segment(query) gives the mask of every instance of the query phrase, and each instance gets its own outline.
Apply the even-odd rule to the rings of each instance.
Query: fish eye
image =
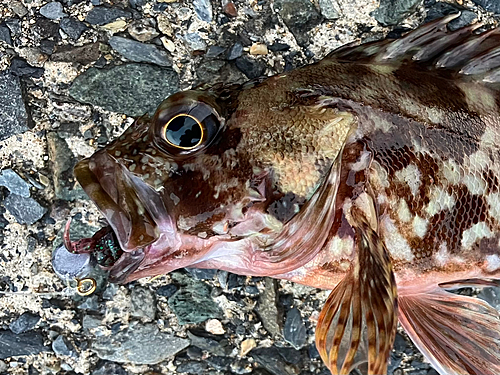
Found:
[[[169,120],[165,126],[163,131],[166,142],[172,146],[187,150],[194,149],[201,144],[203,137],[203,126],[196,118],[188,114],[178,114]]]

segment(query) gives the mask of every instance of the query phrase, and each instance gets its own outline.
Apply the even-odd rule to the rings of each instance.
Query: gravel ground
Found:
[[[72,237],[89,236],[99,228],[101,217],[71,176],[74,164],[120,134],[137,116],[154,109],[161,100],[172,93],[201,83],[236,82],[285,71],[317,60],[344,43],[397,36],[423,22],[460,9],[463,15],[451,26],[458,27],[475,20],[494,25],[500,14],[500,3],[496,0],[452,1],[444,2],[413,0],[297,0],[200,0],[186,1],[166,0],[0,0],[0,374],[234,374],[285,375],[328,374],[314,347],[314,326],[328,292],[265,278],[253,278],[209,270],[183,270],[152,280],[142,280],[124,286],[108,285],[100,274],[98,291],[89,297],[80,297],[53,273],[50,261],[52,249],[60,243],[60,232],[69,215],[73,218]],[[397,335],[389,374],[429,375],[436,374],[403,333]],[[500,291],[491,288],[479,294],[498,307]]]

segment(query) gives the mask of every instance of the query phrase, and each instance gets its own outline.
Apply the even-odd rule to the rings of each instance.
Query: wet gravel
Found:
[[[73,178],[72,169],[76,162],[120,135],[132,122],[134,117],[154,110],[161,100],[179,89],[186,89],[202,83],[237,82],[285,71],[316,61],[341,44],[398,35],[422,22],[459,10],[463,14],[451,24],[455,29],[476,20],[493,24],[500,14],[497,0],[450,1],[418,0],[281,0],[267,1],[195,0],[191,1],[159,0],[0,0],[0,374],[230,374],[289,375],[328,374],[314,346],[314,327],[328,292],[267,278],[243,277],[216,270],[181,270],[153,280],[141,280],[124,286],[108,285],[100,274],[96,293],[88,297],[77,296],[72,285],[65,285],[54,273],[50,264],[53,250],[61,244],[61,231],[68,217],[73,217],[72,238],[88,236],[100,228],[100,215]],[[396,338],[388,374],[432,375],[436,374],[402,332]],[[478,295],[498,308],[500,290],[490,289]]]

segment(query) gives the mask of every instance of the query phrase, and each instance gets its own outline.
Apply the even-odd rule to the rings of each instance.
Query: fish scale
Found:
[[[496,57],[500,42],[497,30],[476,34],[477,24],[451,32],[446,27],[456,14],[424,25],[399,39],[341,47],[317,63],[269,78],[260,78],[243,85],[201,87],[172,95],[161,104],[154,115],[140,117],[121,137],[75,167],[76,178],[107,219],[122,250],[109,268],[111,281],[123,283],[185,267],[222,269],[244,275],[269,276],[332,290],[317,322],[316,344],[323,360],[333,374],[347,374],[356,368],[367,374],[385,374],[398,322],[439,373],[500,374],[500,318],[498,312],[484,301],[448,292],[457,287],[497,285],[500,278],[500,95],[500,63]],[[65,244],[71,252],[103,252],[100,248],[106,228],[91,238],[71,243],[67,234]],[[165,135],[175,131],[176,139]]]

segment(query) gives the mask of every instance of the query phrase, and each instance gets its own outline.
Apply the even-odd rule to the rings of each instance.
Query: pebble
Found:
[[[220,56],[227,50],[223,47],[217,46],[210,46],[207,51],[205,55],[208,58],[215,58]]]
[[[246,356],[249,352],[257,346],[256,341],[255,339],[251,338],[249,339],[243,340],[241,343],[239,355],[242,357]]]
[[[207,364],[205,362],[193,361],[188,361],[179,365],[176,370],[177,373],[199,374],[203,374],[207,368]]]
[[[473,3],[482,7],[487,11],[490,12],[497,14],[500,14],[500,2],[497,0],[472,0]]]
[[[17,318],[17,319],[10,323],[9,328],[14,334],[19,334],[30,331],[37,325],[40,320],[40,316],[38,314],[34,314],[27,312],[25,312]]]
[[[78,353],[73,345],[69,340],[69,339],[62,335],[60,335],[53,341],[52,346],[52,348],[55,353],[59,355],[69,356],[74,357],[78,357]]]
[[[374,11],[370,13],[382,26],[392,26],[396,25],[407,17],[413,12],[415,11],[417,6],[421,3],[421,0],[400,0],[396,1],[392,0],[381,0],[378,8]]]
[[[101,6],[95,7],[86,15],[85,21],[93,25],[104,25],[114,21],[120,18],[124,18],[127,19],[132,17],[131,13],[118,8],[117,6],[106,8],[108,7]]]
[[[268,49],[266,45],[262,43],[255,43],[250,47],[250,51],[249,51],[251,55],[264,55],[268,54]]]
[[[279,12],[284,22],[296,38],[298,45],[305,45],[309,40],[307,33],[310,30],[321,22],[321,17],[312,3],[308,0],[276,0],[273,7]]]
[[[237,42],[229,49],[227,59],[230,60],[234,60],[242,56],[243,51],[243,47],[242,43],[238,42]]]
[[[14,194],[10,194],[4,201],[4,205],[7,210],[13,215],[18,223],[31,225],[33,224],[43,217],[43,216],[47,211],[47,209],[39,204],[37,201],[32,198],[28,198],[24,197]]]
[[[19,58],[15,58],[11,60],[10,72],[13,74],[20,77],[29,77],[38,78],[42,77],[44,73],[44,69],[39,67],[34,67],[28,64],[24,59]]]
[[[100,337],[91,343],[91,347],[101,359],[123,363],[144,364],[157,364],[173,356],[190,345],[190,341],[164,332],[160,332],[158,328],[155,324],[137,324],[110,336]]]
[[[62,280],[67,281],[73,280],[76,278],[81,278],[86,276],[90,273],[92,268],[91,263],[91,257],[89,253],[73,254],[66,249],[65,245],[61,245],[52,252],[52,266],[54,271]]]
[[[31,185],[24,180],[15,172],[11,169],[6,169],[0,172],[0,186],[6,187],[11,193],[16,194],[23,197],[30,197],[30,189]]]
[[[107,110],[120,113],[124,113],[130,116],[140,116],[148,112],[153,114],[160,103],[168,96],[178,91],[179,85],[178,75],[173,70],[145,64],[125,64],[107,69],[90,68],[76,78],[69,90],[71,96],[81,102],[99,106]]]
[[[152,19],[145,19],[139,20],[133,22],[128,26],[127,30],[130,35],[136,40],[141,42],[145,42],[150,40],[158,36],[159,34],[154,27]]]
[[[172,284],[166,284],[168,285],[161,286],[161,287],[157,289],[156,293],[160,296],[166,297],[168,298],[172,296],[178,289],[178,288],[176,285]]]
[[[189,268],[185,268],[185,269],[190,275],[199,280],[212,280],[215,276],[217,272],[217,270],[213,269],[205,269]]]
[[[9,330],[0,330],[0,359],[4,359],[17,356],[22,356],[38,354],[38,353],[50,351],[50,349],[44,345],[43,346],[44,339],[40,332],[36,331],[29,332],[18,334],[13,333]]]
[[[90,43],[82,46],[76,47],[70,45],[62,46],[57,46],[56,51],[52,54],[51,59],[52,61],[61,62],[66,62],[79,63],[85,65],[89,64],[98,60],[101,54],[98,41],[95,43]]]
[[[210,0],[194,0],[192,1],[194,8],[195,12],[198,18],[203,21],[206,22],[211,22],[213,17],[212,5]]]
[[[225,1],[225,3],[223,6],[223,12],[227,15],[231,17],[237,17],[238,13],[237,9],[235,5],[232,1]]]
[[[265,62],[259,60],[253,59],[247,56],[243,56],[235,59],[236,67],[250,79],[254,79],[263,76],[266,68]]]
[[[0,360],[0,374],[6,372],[8,368],[7,364],[3,361]]]
[[[192,333],[188,331],[187,335],[191,342],[191,345],[195,346],[201,349],[206,351],[211,354],[218,356],[226,356],[230,354],[232,350],[228,345],[224,345],[220,342],[212,338],[206,337],[197,336]]]
[[[278,351],[274,346],[269,348],[261,348],[255,349],[249,354],[259,365],[263,367],[273,375],[291,375]]]
[[[6,25],[0,24],[0,41],[2,41],[8,44],[8,45],[12,45],[12,41],[9,28]]]
[[[336,4],[335,0],[319,0],[319,5],[321,13],[326,19],[330,20],[334,20],[339,18],[340,16],[338,12],[335,8]]]
[[[187,33],[184,35],[184,39],[189,48],[194,52],[195,51],[202,51],[206,50],[207,46],[206,43],[201,37],[198,33]]]
[[[129,39],[117,36],[114,36],[109,39],[109,43],[113,49],[129,60],[136,62],[141,62],[150,63],[166,67],[172,65],[172,62],[167,53],[157,48],[155,45],[142,43]]]
[[[55,2],[50,2],[40,8],[40,14],[45,17],[52,20],[57,20],[62,18],[66,16],[66,14],[64,13],[62,4],[58,2],[54,1]]]
[[[263,323],[264,327],[272,336],[280,335],[281,331],[279,323],[279,315],[277,307],[277,284],[275,280],[270,278],[265,278],[265,288],[264,292],[260,294],[259,302],[256,309]]]
[[[0,135],[0,141],[8,138],[14,135],[23,133],[29,129],[29,117],[23,98],[19,78],[7,71],[0,72],[0,108],[3,108],[0,112]]]
[[[60,28],[71,38],[75,40],[79,39],[80,37],[88,28],[84,23],[79,21],[78,19],[71,17],[67,18],[65,18],[60,21]]]
[[[153,292],[148,289],[140,287],[137,287],[132,290],[131,295],[131,315],[136,318],[140,318],[143,322],[149,322],[155,319],[156,311],[156,303]]]
[[[206,331],[216,335],[223,335],[225,332],[224,328],[222,324],[219,320],[215,319],[209,319],[205,324],[205,329]]]
[[[8,2],[10,8],[15,14],[21,18],[28,14],[28,9],[24,6],[22,2],[17,0],[12,0]]]
[[[211,356],[206,359],[206,361],[210,366],[216,370],[220,371],[224,371],[228,369],[232,361],[232,358],[228,357],[223,357]]]
[[[305,344],[307,339],[307,335],[306,328],[299,310],[297,308],[293,308],[287,312],[285,323],[283,331],[284,339],[289,343],[296,349],[301,349]]]
[[[97,366],[92,372],[91,375],[129,375],[129,372],[127,371],[122,367],[116,363],[104,361],[100,361]]]
[[[88,330],[96,328],[100,326],[102,321],[102,319],[96,316],[90,315],[84,315],[82,319],[82,326],[84,330]]]

